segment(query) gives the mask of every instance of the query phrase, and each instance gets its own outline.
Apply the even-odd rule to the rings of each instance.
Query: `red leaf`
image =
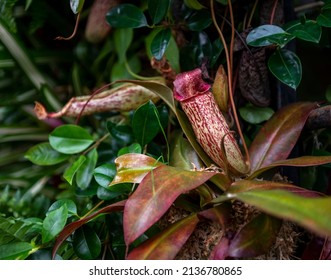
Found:
[[[314,166],[326,164],[331,162],[331,156],[303,156],[301,157],[284,160],[277,161],[273,163],[262,168],[258,169],[249,176],[249,178],[255,178],[261,174],[262,173],[272,168],[278,167],[281,166],[290,166],[301,167]]]
[[[194,230],[199,220],[196,214],[195,214],[178,221],[171,225],[164,231],[154,236],[130,252],[127,259],[136,260],[170,260],[174,258],[190,236]]]
[[[129,197],[124,210],[124,236],[127,247],[128,246],[151,226],[161,218],[180,194],[184,193],[196,188],[218,173],[210,172],[188,171],[164,165],[156,168],[146,175],[134,193]]]
[[[76,230],[83,225],[97,216],[101,214],[119,211],[122,211],[126,202],[125,199],[124,201],[120,201],[102,208],[90,215],[77,221],[73,222],[69,224],[61,231],[56,240],[53,248],[52,255],[53,260],[54,258],[56,253],[61,244]]]
[[[209,259],[214,260],[224,260],[227,256],[228,258],[228,251],[230,242],[228,238],[223,237],[219,242],[213,249],[209,257]]]
[[[250,147],[249,152],[251,159],[251,168],[252,172],[256,170],[267,166],[277,161],[286,159],[292,150],[298,139],[310,112],[316,107],[316,103],[302,102],[298,102],[289,105],[276,112],[273,116],[261,129],[253,141]]]

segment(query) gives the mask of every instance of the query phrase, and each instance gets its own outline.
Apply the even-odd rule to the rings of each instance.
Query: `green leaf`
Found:
[[[289,50],[285,49],[278,49],[271,55],[268,61],[268,65],[269,69],[275,77],[285,84],[294,89],[296,89],[300,83],[302,76],[302,69],[301,62],[298,56],[293,52]]]
[[[120,201],[102,208],[91,214],[90,215],[79,220],[71,223],[66,226],[61,232],[57,238],[55,243],[53,247],[52,256],[53,260],[54,258],[56,253],[61,244],[76,230],[88,222],[102,214],[107,213],[115,212],[118,211],[122,211],[124,207],[126,201]]]
[[[137,260],[170,260],[174,259],[177,254],[182,247],[190,236],[194,230],[199,220],[196,214],[189,216],[184,218],[172,224],[162,232],[155,235],[131,251],[126,259]]]
[[[103,164],[95,169],[94,172],[94,177],[98,184],[103,187],[106,188],[107,188],[114,178],[116,174],[116,168],[115,164]]]
[[[175,167],[176,167],[187,170],[192,170],[193,167],[199,169],[203,168],[204,166],[201,161],[197,154],[187,139],[183,137],[183,132],[181,131],[176,131],[173,136],[170,142],[171,144],[170,150],[171,149],[169,165]]]
[[[82,10],[84,3],[85,0],[70,0],[70,6],[73,13],[76,14],[80,12]]]
[[[331,221],[330,217],[331,209],[331,197],[308,198],[293,194],[287,191],[281,190],[270,190],[266,191],[251,191],[233,194],[231,199],[235,198],[242,201],[276,217],[294,222],[322,236],[331,236]]]
[[[68,209],[66,204],[63,204],[61,207],[49,213],[46,217],[43,222],[42,237],[42,243],[46,243],[50,241],[56,237],[61,231],[64,227],[66,223],[68,216]]]
[[[198,10],[206,8],[206,7],[201,4],[198,0],[184,0],[185,5],[191,9]]]
[[[276,44],[282,46],[287,43],[294,38],[294,36],[286,32],[281,28],[277,26],[273,25],[262,25],[252,30],[248,35],[246,39],[247,44],[256,47],[268,46],[269,45]]]
[[[66,206],[68,210],[68,217],[74,216],[77,215],[77,207],[75,203],[72,200],[68,199],[59,199],[50,206],[46,214],[46,216],[53,211],[58,209],[62,207],[63,205],[67,205]]]
[[[86,156],[82,155],[80,155],[78,159],[73,162],[65,171],[63,175],[63,177],[71,186],[73,182],[73,179],[76,173],[81,166],[85,161],[86,160]]]
[[[145,176],[153,169],[161,165],[161,162],[151,157],[141,154],[135,154],[127,154],[120,156],[115,160],[116,168],[116,175],[110,185],[113,185],[121,183],[140,183]]]
[[[35,218],[25,219],[9,217],[4,217],[0,216],[0,246],[10,243],[15,243],[21,241],[30,241],[41,232],[42,220]]]
[[[133,116],[132,123],[133,132],[137,140],[141,145],[143,147],[154,139],[155,136],[159,133],[160,129],[159,114],[157,109],[151,100],[145,104],[139,107],[135,112]]]
[[[119,29],[115,29],[113,34],[114,38],[114,41],[115,49],[118,55],[119,59],[119,63],[124,63],[126,60],[126,53],[132,42],[133,36],[133,30],[130,28],[123,28]]]
[[[274,112],[271,108],[265,107],[258,107],[251,104],[248,104],[244,107],[239,108],[239,112],[241,117],[246,121],[249,123],[253,124],[257,124],[261,123],[270,119],[270,118],[274,113]]]
[[[331,27],[331,9],[322,9],[322,10],[321,14],[317,17],[317,23],[321,26],[327,27]]]
[[[146,175],[133,194],[129,198],[126,203],[123,221],[125,243],[128,246],[149,228],[161,218],[164,213],[168,210],[179,195],[187,192],[196,188],[208,180],[216,174],[212,172],[202,172],[188,171],[163,165],[153,170]]]
[[[0,245],[0,260],[8,260],[25,259],[33,248],[33,247],[30,243],[24,242],[17,242],[13,243]]]
[[[251,159],[251,168],[252,172],[258,169],[263,168],[277,161],[287,159],[298,139],[310,112],[316,107],[316,103],[302,102],[298,102],[286,106],[276,112],[264,125],[259,131],[249,148],[249,152]]]
[[[274,244],[282,223],[281,224],[281,220],[275,218],[268,215],[262,213],[255,217],[241,229],[231,241],[230,245],[228,249],[228,256],[236,258],[250,258],[258,256],[267,253],[272,245]]]
[[[75,252],[79,258],[86,260],[92,260],[97,258],[101,252],[101,242],[98,236],[94,230],[90,227],[87,224],[76,230],[73,236],[73,247]]]
[[[107,129],[111,135],[112,136],[117,140],[119,141],[122,146],[124,146],[133,142],[134,138],[131,126],[127,125],[118,125],[110,121],[108,121],[107,124]]]
[[[147,22],[146,18],[144,14],[137,6],[130,4],[122,4],[115,7],[107,13],[106,18],[107,21],[112,27],[117,28],[136,28],[143,27],[148,25]]]
[[[161,60],[169,44],[169,43],[171,36],[171,30],[168,28],[164,29],[162,29],[156,34],[151,43],[151,52],[154,57],[158,60]]]
[[[25,157],[33,163],[37,165],[47,166],[52,165],[54,165],[62,162],[68,159],[69,155],[64,154],[54,150],[48,142],[44,143],[41,143],[36,145],[32,147],[26,152]]]
[[[209,11],[207,10],[203,10],[199,11],[193,12],[187,20],[187,25],[190,30],[195,31],[201,31],[208,27],[212,23],[212,19]]]
[[[158,24],[166,15],[168,11],[170,4],[170,0],[157,0],[159,1],[152,0],[148,0],[148,11],[151,17],[153,24]]]
[[[88,188],[93,177],[93,172],[95,168],[97,162],[98,154],[95,148],[86,155],[86,159],[81,165],[78,169],[76,173],[76,181],[77,185],[80,189],[84,190]]]
[[[142,149],[141,145],[137,143],[134,143],[129,146],[121,148],[118,152],[118,156],[121,156],[125,154],[129,154],[133,153],[140,154],[142,153]]]
[[[291,25],[287,25],[286,30],[287,32],[292,34],[298,38],[302,40],[318,43],[320,40],[322,32],[322,28],[316,22],[311,20],[308,20],[303,23],[300,21],[294,21]]]
[[[69,125],[63,125],[58,127],[53,130],[49,136],[49,141],[52,148],[59,152],[66,154],[74,154],[79,153],[83,151],[87,148],[94,142],[92,137],[86,130],[81,127],[76,125],[72,125],[68,124]]]

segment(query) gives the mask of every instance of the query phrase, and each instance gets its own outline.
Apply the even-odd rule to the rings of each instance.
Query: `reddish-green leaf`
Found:
[[[231,205],[228,203],[223,203],[219,205],[212,208],[210,208],[199,213],[198,215],[207,219],[211,220],[220,224],[224,229],[230,220],[231,209]]]
[[[278,190],[258,191],[256,190],[228,195],[233,199],[238,199],[278,218],[292,221],[322,236],[326,235],[331,236],[331,221],[330,217],[331,209],[331,197],[317,197],[312,198],[308,197],[304,197],[282,190],[276,189]]]
[[[270,169],[281,166],[287,166],[304,167],[321,165],[326,164],[331,162],[331,156],[303,156],[301,157],[284,160],[277,161],[271,164],[257,170],[250,175],[249,178],[255,178],[264,172]]]
[[[263,181],[251,180],[240,180],[235,182],[234,182],[228,190],[228,193],[235,194],[233,193],[245,192],[255,190],[266,190],[281,189],[289,191],[296,194],[308,197],[317,197],[321,195],[317,193],[316,192],[299,187],[289,183],[281,182],[276,182],[264,180]]]
[[[281,220],[275,218],[268,215],[262,213],[254,218],[248,223],[239,231],[231,242],[228,251],[228,255],[232,257],[239,258],[248,258],[255,257],[268,252],[268,251],[275,241],[278,233],[281,226]]]
[[[128,200],[124,212],[124,235],[125,241],[128,246],[151,226],[160,219],[165,212],[169,209],[172,204],[180,194],[187,192],[199,186],[216,174],[212,172],[208,172],[188,171],[164,165],[151,171],[142,181],[136,190]]]
[[[121,183],[140,183],[145,176],[149,172],[153,169],[163,164],[162,163],[151,157],[141,154],[137,154],[131,153],[129,154],[125,154],[115,159],[116,168],[117,172],[115,177],[110,185]]]
[[[133,260],[169,260],[173,259],[185,243],[192,233],[196,226],[199,220],[196,214],[194,214],[176,222],[163,231],[149,239],[139,246],[131,251],[127,258]]]
[[[113,204],[107,206],[98,210],[90,215],[77,221],[71,223],[64,227],[64,228],[60,233],[57,238],[54,245],[52,253],[52,258],[54,258],[57,251],[60,246],[72,233],[83,225],[96,217],[101,214],[109,213],[111,212],[122,211],[126,202],[127,201],[120,201]]]
[[[287,158],[297,141],[308,116],[311,111],[316,107],[316,103],[302,102],[297,102],[289,105],[276,112],[270,120],[261,128],[251,145],[249,151],[251,159],[251,169],[253,173],[256,170],[267,166],[274,163],[275,161],[284,160]]]

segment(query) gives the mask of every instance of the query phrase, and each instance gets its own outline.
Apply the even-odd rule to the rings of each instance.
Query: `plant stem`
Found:
[[[237,129],[245,151],[247,163],[250,167],[250,158],[247,146],[241,129],[237,113],[236,108],[233,97],[234,93],[233,88],[232,77],[233,79],[232,68],[232,58],[230,58],[230,55],[233,55],[233,42],[229,46],[232,47],[230,54],[224,37],[222,32],[219,27],[216,20],[214,6],[214,1],[210,0],[211,12],[213,22],[216,29],[220,37],[223,44],[226,57],[228,73],[228,77],[229,97],[231,106],[233,113],[233,117],[235,121]],[[232,33],[231,37],[232,36],[234,36],[234,22],[233,15],[231,15]],[[231,0],[228,0],[229,4],[230,14],[234,13],[233,12],[232,9]],[[232,40],[233,41],[233,38],[231,38]]]

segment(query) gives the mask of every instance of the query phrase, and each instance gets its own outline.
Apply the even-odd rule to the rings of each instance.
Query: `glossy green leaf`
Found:
[[[302,102],[298,102],[286,106],[276,112],[269,121],[267,121],[257,134],[249,148],[249,150],[251,161],[251,171],[253,172],[258,169],[263,168],[277,161],[286,160],[297,141],[304,126],[310,112],[316,107],[316,103]]]
[[[189,29],[193,31],[201,31],[211,25],[212,21],[212,19],[209,11],[207,10],[200,10],[202,11],[197,11],[192,14],[187,20],[186,22]]]
[[[272,245],[274,244],[282,223],[281,220],[262,213],[255,217],[242,228],[235,236],[231,241],[230,245],[228,249],[228,256],[236,258],[250,258],[258,256],[267,253]]]
[[[33,163],[37,165],[47,166],[52,165],[54,165],[62,162],[68,159],[69,155],[64,154],[57,151],[53,149],[49,143],[45,143],[41,143],[36,145],[31,148],[26,152],[25,157]]]
[[[271,55],[268,61],[268,65],[269,69],[275,77],[285,84],[294,89],[296,89],[300,83],[302,76],[302,69],[301,62],[298,56],[293,52],[289,50],[285,49],[278,49]]]
[[[111,135],[113,137],[118,141],[119,141],[121,145],[125,146],[133,142],[134,138],[133,133],[131,126],[127,125],[118,125],[109,121],[107,123],[107,129]]]
[[[63,125],[58,127],[53,130],[49,136],[49,141],[52,148],[59,152],[66,154],[74,154],[79,153],[83,151],[87,148],[94,142],[92,137],[85,129],[81,127],[76,125],[72,125],[68,124],[69,125]]]
[[[88,188],[91,181],[93,177],[93,172],[96,166],[98,155],[98,154],[95,148],[86,155],[86,159],[81,165],[78,169],[76,173],[76,182],[78,187],[83,190]]]
[[[118,152],[118,156],[121,156],[125,154],[129,154],[133,153],[140,154],[142,153],[142,148],[140,144],[138,143],[134,143],[126,147],[121,148]]]
[[[206,8],[205,6],[201,4],[198,0],[184,0],[185,5],[191,9],[198,10]]]
[[[55,256],[57,251],[61,245],[72,233],[83,225],[102,214],[120,211],[122,211],[126,202],[127,201],[120,201],[102,208],[96,211],[88,216],[76,221],[69,224],[60,232],[53,247],[52,256],[53,260]]]
[[[258,124],[263,122],[269,120],[272,115],[274,114],[274,110],[270,108],[266,107],[258,107],[251,104],[247,104],[246,106],[239,108],[239,111],[240,115],[243,119],[249,123],[254,124]]]
[[[22,260],[26,258],[31,250],[33,249],[33,247],[30,243],[26,242],[14,242],[16,243],[12,243],[0,245],[0,260],[14,260],[18,259]]]
[[[76,160],[67,168],[63,174],[63,178],[71,185],[72,185],[74,177],[76,174],[76,173],[81,166],[85,161],[86,160],[86,156],[84,155],[80,155],[78,159]]]
[[[231,196],[257,208],[276,217],[294,222],[322,236],[326,235],[331,236],[331,221],[329,217],[331,210],[331,197],[308,198],[297,195],[284,190],[269,190],[267,191],[251,191],[238,193]]]
[[[177,254],[182,247],[190,236],[194,230],[199,220],[196,214],[194,214],[178,221],[172,224],[167,228],[165,230],[149,239],[130,252],[127,259],[132,260],[170,260],[174,259]]]
[[[258,169],[252,173],[249,177],[251,178],[255,178],[264,172],[273,168],[282,166],[286,166],[305,167],[323,165],[327,164],[331,162],[331,156],[303,156],[301,157],[284,160],[276,161],[262,168]]]
[[[168,11],[170,3],[170,0],[157,0],[159,1],[152,0],[148,0],[148,11],[151,17],[153,24],[158,24],[166,15]]]
[[[68,212],[67,205],[63,204],[61,207],[49,213],[46,217],[43,222],[42,237],[42,242],[45,243],[49,242],[53,239],[61,232],[65,225],[68,217]]]
[[[200,172],[188,171],[164,165],[162,165],[147,174],[132,195],[128,199],[124,212],[124,235],[127,246],[130,244],[161,218],[164,213],[169,209],[172,204],[180,194],[185,193],[196,188],[216,174],[212,172]]]
[[[169,43],[171,36],[171,29],[167,28],[166,29],[162,29],[156,34],[151,43],[151,52],[155,59],[160,60],[161,60],[169,44]]]
[[[113,37],[114,35],[114,41],[115,49],[119,58],[119,63],[124,63],[126,60],[126,53],[132,42],[133,36],[133,30],[130,28],[122,28],[118,29],[115,29],[114,32]]]
[[[67,199],[60,199],[56,201],[49,207],[49,208],[46,214],[46,216],[53,211],[58,209],[64,205],[66,205],[66,206],[68,210],[68,217],[74,216],[77,215],[77,207],[73,200]]]
[[[176,167],[187,170],[191,170],[194,168],[200,169],[204,167],[199,157],[191,145],[186,138],[183,137],[183,132],[181,131],[176,131],[173,136],[170,143],[171,143],[170,161],[169,162],[170,166]]]
[[[87,225],[83,225],[82,227],[78,228],[75,232],[73,236],[73,246],[74,250],[78,257],[84,260],[92,260],[97,258],[101,252],[101,242],[98,236],[94,230],[90,227]]]
[[[104,164],[94,169],[94,177],[98,184],[101,186],[105,188],[107,188],[112,181],[116,174],[116,168],[115,164],[109,163],[111,164]]]
[[[148,25],[147,22],[146,18],[144,14],[137,6],[130,4],[122,4],[117,6],[112,9],[107,13],[106,18],[107,21],[112,27],[117,28],[136,28],[143,27]]]
[[[320,40],[322,32],[322,28],[314,21],[310,20],[306,20],[303,24],[301,21],[295,21],[290,25],[287,26],[286,30],[287,32],[292,34],[298,38],[302,40],[318,43]]]
[[[287,43],[294,38],[294,36],[286,32],[281,28],[279,26],[273,25],[262,25],[252,30],[247,36],[246,41],[248,45],[256,47],[268,46],[269,45],[276,44],[282,46]]]
[[[322,26],[327,27],[331,27],[331,9],[323,9],[319,16],[318,16],[316,20],[319,25]]]
[[[143,147],[154,139],[154,138],[160,131],[159,112],[151,100],[145,104],[139,107],[135,112],[133,116],[132,123],[133,132],[137,140],[141,145]]]
[[[80,12],[81,12],[82,9],[84,4],[85,0],[70,0],[70,6],[73,13],[76,14]]]
[[[141,154],[125,154],[115,159],[116,169],[117,170],[116,175],[110,185],[122,183],[140,183],[145,176],[153,169],[161,165],[161,162],[151,157]]]

